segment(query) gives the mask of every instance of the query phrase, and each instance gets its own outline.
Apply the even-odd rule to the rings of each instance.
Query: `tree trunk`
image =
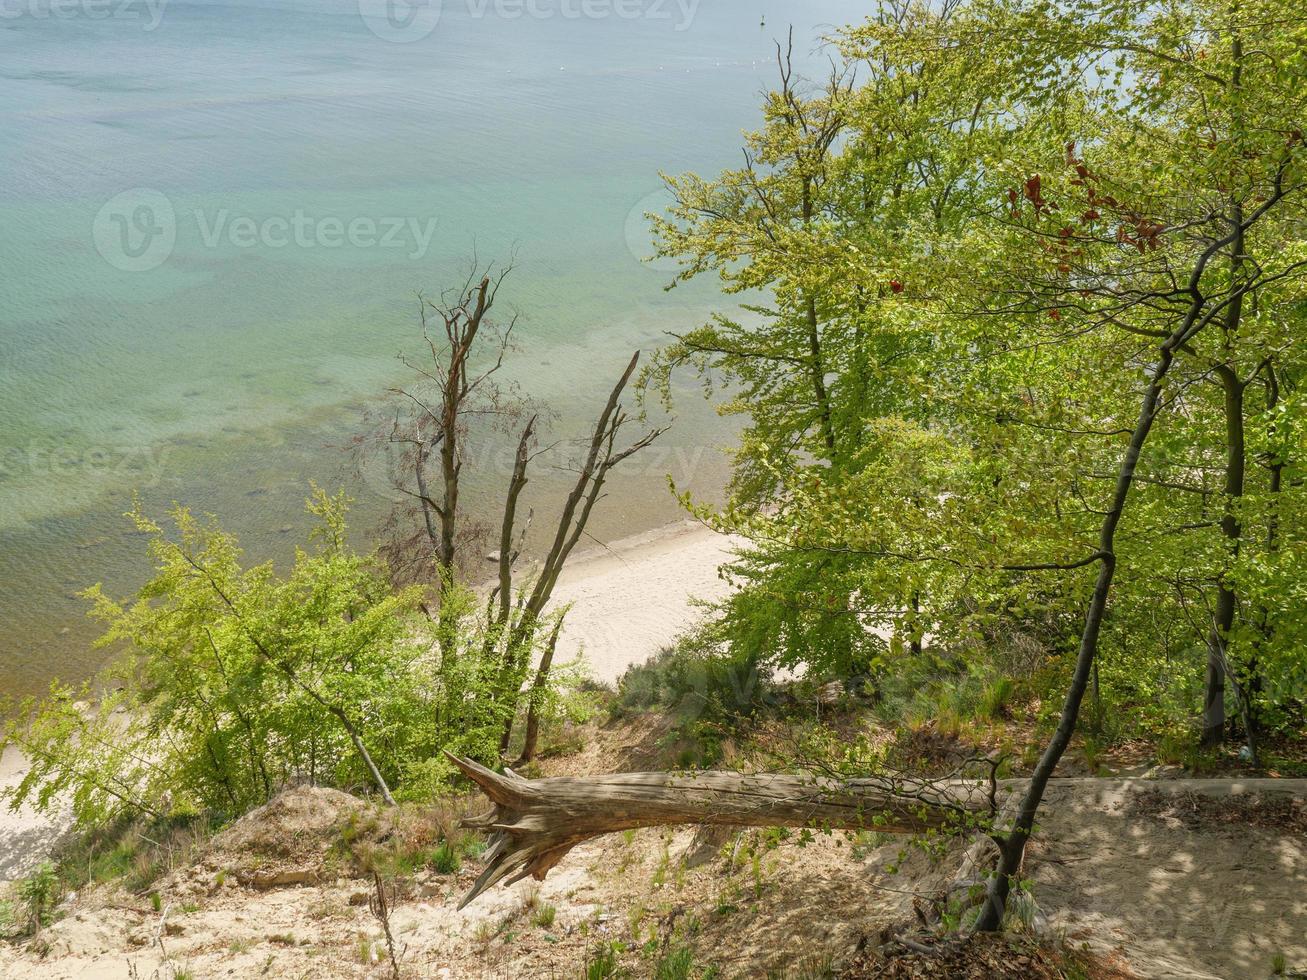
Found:
[[[1232,362],[1218,365],[1216,371],[1223,390],[1226,433],[1226,466],[1221,527],[1229,552],[1226,561],[1233,561],[1238,555],[1242,530],[1238,514],[1238,504],[1244,492],[1245,477],[1244,384]],[[1218,573],[1218,591],[1208,643],[1208,656],[1201,744],[1209,748],[1222,744],[1225,736],[1225,694],[1228,638],[1233,627],[1238,607],[1238,598],[1229,579],[1228,568],[1222,567]],[[1230,300],[1225,325],[1227,351],[1239,325],[1242,303],[1242,294],[1237,294]],[[1240,232],[1233,246],[1232,281],[1238,281],[1243,259],[1243,236]],[[1236,206],[1234,213],[1237,228],[1242,225],[1242,210]]]
[[[532,761],[536,755],[539,730],[539,704],[547,686],[557,644],[565,618],[561,615],[557,621],[543,652],[530,693],[526,720],[524,744],[518,765]]]
[[[1243,204],[1237,195],[1232,195],[1230,217],[1232,232],[1230,259],[1231,296],[1225,313],[1223,344],[1227,360],[1215,368],[1225,395],[1227,457],[1221,527],[1229,550],[1228,561],[1232,562],[1238,555],[1241,532],[1237,508],[1244,491],[1245,468],[1244,411],[1244,385],[1239,376],[1233,348],[1240,324],[1244,297],[1240,284],[1244,269],[1246,246]],[[1229,663],[1227,642],[1238,608],[1238,599],[1229,581],[1228,566],[1218,571],[1218,592],[1208,644],[1208,659],[1201,745],[1210,748],[1223,743],[1225,734],[1224,692]],[[1241,86],[1243,50],[1241,36],[1236,32],[1231,40],[1232,70],[1228,85],[1232,102],[1236,101]]]
[[[619,432],[629,420],[619,400],[639,362],[640,353],[637,349],[613,388],[596,424],[585,460],[577,472],[577,478],[564,503],[553,540],[543,560],[534,586],[529,594],[519,598],[517,616],[510,625],[503,614],[507,607],[503,604],[511,586],[511,561],[506,566],[501,555],[501,581],[499,586],[501,607],[500,627],[507,626],[508,633],[504,648],[500,687],[504,698],[516,703],[535,642],[538,628],[558,579],[573,550],[585,532],[592,510],[599,499],[610,471],[626,459],[647,447],[665,431],[662,427],[651,430],[626,448],[619,450],[615,445]],[[501,739],[501,752],[506,752],[511,741],[516,712],[509,711]],[[508,512],[505,527],[512,516]]]
[[[823,777],[706,771],[687,775],[647,772],[576,778],[560,777],[527,781],[509,770],[501,776],[470,760],[449,756],[455,765],[484,791],[494,804],[488,813],[465,821],[465,826],[495,831],[487,856],[488,866],[459,904],[460,909],[502,879],[511,884],[529,875],[541,880],[573,846],[596,836],[633,828],[691,823],[753,827],[783,826],[837,829],[867,829],[887,833],[916,834],[948,827],[964,827],[990,814],[991,804],[980,784],[967,782],[930,783],[924,781],[869,778],[841,781]]]
[[[1161,346],[1129,443],[1121,460],[1110,508],[1104,515],[1099,538],[1099,572],[1087,607],[1073,676],[1067,691],[1054,735],[1037,763],[1011,832],[997,839],[1001,856],[998,871],[990,880],[986,900],[975,925],[977,931],[994,931],[1000,928],[1014,876],[1019,872],[1045,789],[1073,735],[1096,658],[1100,631],[1107,609],[1116,568],[1115,535],[1134,484],[1137,465],[1157,415],[1166,378],[1178,350],[1195,338],[1221,309],[1221,304],[1212,304],[1200,288],[1207,265],[1222,250],[1242,241],[1246,230],[1285,197],[1282,169],[1275,182],[1274,194],[1260,204],[1253,214],[1241,220],[1229,235],[1212,243],[1197,260],[1187,287],[1193,299],[1186,316]],[[1233,287],[1240,298],[1252,287],[1246,281]]]

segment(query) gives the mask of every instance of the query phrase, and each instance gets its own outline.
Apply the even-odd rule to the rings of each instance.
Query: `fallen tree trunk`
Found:
[[[972,828],[992,813],[993,797],[979,783],[958,781],[940,782],[873,777],[843,781],[816,776],[707,771],[691,774],[652,772],[615,774],[581,778],[561,777],[527,780],[508,770],[501,776],[471,760],[450,756],[455,765],[481,788],[494,804],[486,814],[465,821],[465,826],[493,831],[486,869],[460,903],[460,909],[502,879],[511,884],[530,875],[541,881],[570,849],[583,841],[609,833],[642,827],[693,823],[748,827],[779,826],[879,831],[906,834]]]

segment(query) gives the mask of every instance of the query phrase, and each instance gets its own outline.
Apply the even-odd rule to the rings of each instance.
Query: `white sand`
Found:
[[[729,559],[733,540],[692,522],[683,522],[577,554],[564,570],[554,591],[552,609],[571,603],[560,638],[556,663],[583,656],[596,680],[611,684],[631,664],[645,661],[693,625],[705,613],[694,601],[721,599],[729,589],[719,574],[719,567]]]
[[[731,540],[692,522],[684,522],[578,552],[564,571],[555,590],[553,608],[571,603],[556,655],[559,664],[583,655],[595,679],[611,684],[630,664],[646,660],[695,623],[703,612],[693,601],[719,599],[728,591],[717,570],[730,556]],[[20,877],[39,862],[68,824],[68,816],[37,815],[28,806],[13,814],[0,803],[0,882]],[[12,748],[0,756],[0,791],[17,783],[25,770],[25,759]]]
[[[15,812],[10,811],[6,802],[0,802],[0,882],[13,880],[24,876],[48,854],[51,847],[72,822],[66,811],[58,814],[39,814],[26,805]],[[0,756],[0,791],[15,786],[26,772],[26,761],[16,749],[8,748]]]

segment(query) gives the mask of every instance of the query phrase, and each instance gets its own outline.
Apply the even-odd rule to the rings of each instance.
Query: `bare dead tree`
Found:
[[[390,962],[392,980],[400,980],[399,958],[403,951],[398,950],[391,926],[391,917],[398,895],[397,889],[392,886],[389,890],[379,871],[373,869],[374,892],[369,898],[369,910],[382,926]]]
[[[509,546],[515,537],[517,497],[526,480],[527,446],[534,419],[528,422],[520,440],[501,527],[501,549],[498,557],[497,612],[490,636],[503,642],[502,697],[513,698],[519,693],[542,619],[564,566],[582,537],[612,469],[653,443],[666,429],[651,428],[623,448],[618,439],[632,418],[621,405],[622,396],[640,360],[640,351],[636,351],[611,391],[599,415],[573,485],[564,502],[550,546],[535,572],[534,584],[513,599],[513,574],[520,551]],[[551,643],[536,675],[536,683],[541,689],[547,684],[554,649]],[[515,719],[510,713],[501,740],[501,751],[508,750]],[[535,751],[533,738],[528,750]]]
[[[517,313],[501,326],[492,317],[500,287],[513,269],[510,263],[496,273],[490,266],[478,267],[474,259],[467,278],[458,289],[445,291],[438,302],[419,296],[422,336],[429,356],[420,360],[404,357],[403,362],[417,374],[415,383],[391,389],[410,409],[407,417],[397,410],[384,440],[399,449],[396,473],[390,475],[396,491],[411,502],[413,510],[402,509],[392,517],[382,554],[400,579],[435,579],[440,599],[453,582],[464,552],[485,535],[485,524],[463,513],[461,497],[466,442],[470,423],[481,420],[511,428],[526,410],[526,404],[495,382],[511,348]]]
[[[398,579],[435,582],[439,608],[435,616],[442,657],[457,657],[457,604],[448,602],[452,589],[465,586],[472,543],[490,539],[489,524],[461,506],[470,425],[478,420],[516,436],[516,447],[500,513],[494,580],[486,602],[484,656],[499,659],[492,706],[506,716],[501,747],[508,748],[526,677],[558,578],[585,530],[613,469],[658,439],[664,429],[649,429],[624,444],[623,438],[632,418],[620,401],[640,361],[640,351],[633,354],[598,415],[544,555],[531,569],[531,579],[520,585],[514,578],[535,513],[522,502],[532,461],[556,447],[538,447],[542,410],[495,379],[510,351],[517,315],[500,328],[492,317],[502,284],[513,269],[509,264],[496,273],[474,263],[461,287],[444,293],[439,303],[421,298],[420,315],[428,357],[404,360],[417,376],[413,385],[391,389],[409,408],[408,418],[396,414],[384,438],[386,445],[400,447],[397,473],[389,475],[395,488],[409,504],[393,513],[382,554]],[[557,629],[538,666],[530,692],[528,756],[534,753],[539,729],[539,702],[550,680]]]
[[[540,701],[546,691],[556,649],[566,614],[565,611],[558,615],[548,640],[544,647],[528,697],[528,705],[524,733],[524,742],[522,751],[518,761],[519,765],[532,761],[536,755],[539,731]]]

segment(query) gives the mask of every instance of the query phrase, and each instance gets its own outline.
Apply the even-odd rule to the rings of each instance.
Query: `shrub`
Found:
[[[55,906],[59,892],[59,881],[54,863],[48,860],[43,862],[28,876],[17,883],[16,895],[26,931],[36,934],[49,922],[49,917]]]
[[[442,621],[456,627],[438,656],[430,656],[432,623],[417,611],[422,589],[396,590],[376,560],[352,551],[345,542],[348,498],[315,489],[307,507],[320,523],[283,577],[269,563],[247,568],[235,537],[177,507],[167,530],[135,509],[130,517],[147,539],[156,574],[132,601],[115,601],[96,586],[85,593],[106,630],[99,643],[123,648],[101,677],[78,688],[54,683],[46,700],[1,707],[0,749],[13,743],[35,761],[20,783],[5,794],[13,804],[28,801],[44,809],[66,796],[82,828],[104,827],[121,818],[188,819],[203,814],[229,820],[265,802],[284,787],[299,782],[355,788],[385,784],[399,798],[431,799],[457,778],[442,749],[497,765],[501,735],[518,706],[505,688],[503,639],[485,626],[483,604],[471,592],[451,587],[442,598]],[[554,683],[537,693],[546,717],[574,716],[586,709]]]
[[[457,848],[446,838],[432,851],[430,863],[432,869],[441,874],[453,874],[461,870],[461,857]]]
[[[552,927],[556,919],[557,911],[556,907],[550,904],[542,904],[535,911],[532,918],[533,924],[538,927],[547,929]]]
[[[1013,682],[1009,678],[1000,677],[991,681],[984,687],[980,699],[980,711],[984,718],[997,719],[1005,715],[1014,692]]]

